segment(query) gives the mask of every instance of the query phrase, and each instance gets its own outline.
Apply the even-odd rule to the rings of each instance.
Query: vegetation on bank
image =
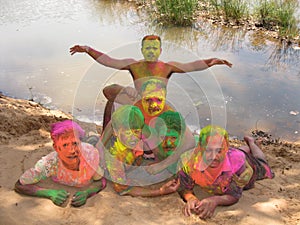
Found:
[[[255,0],[251,1],[245,0],[154,0],[135,0],[140,5],[147,6],[147,9],[157,22],[166,25],[172,24],[170,25],[188,26],[193,24],[199,17],[206,18],[233,26],[238,26],[249,23],[250,20],[257,27],[261,27],[267,30],[276,31],[281,38],[294,39],[299,39],[300,32],[299,19],[295,17],[296,11],[299,6],[298,0]]]

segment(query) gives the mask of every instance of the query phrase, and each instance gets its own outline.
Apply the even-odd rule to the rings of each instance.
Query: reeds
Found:
[[[196,11],[198,4],[198,0],[156,0],[155,3],[155,7],[158,15],[158,19],[161,23],[168,24],[180,25],[182,26],[191,25],[194,20],[194,15]]]
[[[212,5],[215,12],[217,12],[218,15],[224,15],[227,21],[231,19],[236,21],[237,22],[238,22],[243,19],[248,17],[249,11],[248,1],[244,0],[209,0],[210,4]]]
[[[223,15],[226,20],[234,20],[238,23],[250,16],[249,15],[260,23],[262,27],[263,27],[269,30],[276,30],[279,32],[279,36],[283,37],[284,36],[291,38],[296,37],[299,33],[299,28],[296,26],[300,23],[298,22],[295,16],[296,11],[300,3],[296,0],[258,0],[251,8],[247,0],[209,0],[213,13],[216,12],[218,16]]]

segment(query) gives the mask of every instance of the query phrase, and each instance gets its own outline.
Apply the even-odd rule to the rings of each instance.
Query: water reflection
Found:
[[[272,48],[273,48],[269,57],[267,60],[267,64],[266,64],[269,70],[273,70],[277,71],[280,70],[284,70],[288,71],[291,68],[297,68],[299,72],[300,64],[300,50],[296,48],[293,44],[282,41],[282,42],[272,46]],[[290,77],[289,77],[289,79],[294,79]]]
[[[66,1],[52,0],[0,0],[1,5],[0,12],[1,52],[2,56],[0,63],[0,91],[19,98],[35,98],[49,107],[62,109],[67,112],[76,111],[83,113],[87,104],[93,104],[91,95],[98,95],[97,102],[100,107],[96,113],[97,120],[101,120],[105,102],[100,89],[114,78],[114,82],[121,82],[120,77],[132,80],[128,73],[118,73],[114,70],[109,71],[86,56],[82,55],[69,56],[68,51],[70,46],[77,43],[88,44],[115,57],[130,57],[138,59],[142,57],[140,53],[140,39],[147,34],[157,34],[161,36],[163,41],[163,51],[162,60],[190,61],[202,58],[223,57],[234,63],[233,69],[216,66],[209,70],[187,75],[174,75],[171,79],[180,85],[189,94],[198,113],[201,125],[210,122],[211,106],[207,100],[207,95],[196,84],[207,85],[207,78],[214,77],[219,83],[223,93],[227,112],[229,132],[236,135],[241,135],[257,126],[261,129],[265,128],[271,133],[294,141],[300,139],[296,131],[300,131],[299,115],[294,116],[289,114],[290,110],[300,111],[299,96],[300,96],[299,83],[300,74],[299,67],[299,57],[300,51],[286,45],[276,45],[253,32],[210,25],[209,23],[198,23],[193,28],[165,27],[154,25],[143,9],[136,11],[135,4],[124,1],[94,0],[70,0]],[[86,84],[83,99],[73,108],[78,88],[81,84]],[[128,43],[136,43],[131,48],[127,50]],[[180,99],[180,93],[176,93],[175,98]],[[187,116],[190,109],[185,109]]]

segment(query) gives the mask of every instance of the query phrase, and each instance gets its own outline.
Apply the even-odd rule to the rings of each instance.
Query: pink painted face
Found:
[[[203,155],[203,159],[204,161],[209,167],[214,168],[215,168],[221,165],[221,164],[224,160],[225,156],[227,152],[228,148],[226,141],[221,135],[214,135],[216,136],[211,136],[207,138],[207,145]]]
[[[165,90],[161,89],[158,89],[155,84],[151,84],[149,85],[148,85],[142,95],[142,105],[144,110],[151,116],[156,116],[162,112],[165,106],[166,97],[166,93]]]
[[[70,131],[60,136],[59,137],[53,144],[54,148],[58,154],[58,156],[61,160],[66,168],[71,169],[69,170],[74,170],[78,169],[80,160],[80,147],[81,142],[78,137],[73,131]]]

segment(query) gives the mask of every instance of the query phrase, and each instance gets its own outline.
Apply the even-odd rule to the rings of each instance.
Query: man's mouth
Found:
[[[150,113],[151,112],[155,112],[160,111],[160,108],[149,108]]]

